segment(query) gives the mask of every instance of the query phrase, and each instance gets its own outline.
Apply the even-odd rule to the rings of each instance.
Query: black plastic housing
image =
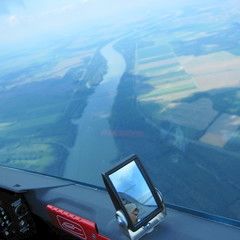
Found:
[[[103,179],[104,183],[113,203],[116,210],[116,211],[121,210],[124,214],[128,222],[129,229],[133,231],[135,231],[144,226],[152,219],[158,214],[163,211],[163,205],[153,184],[151,180],[140,161],[137,155],[132,155],[127,158],[123,160],[123,162],[116,166],[112,169],[107,172],[102,174]],[[133,161],[135,162],[144,178],[155,200],[157,204],[157,208],[147,216],[144,218],[139,222],[133,225],[131,220],[129,216],[118,194],[116,189],[112,183],[110,179],[110,175],[117,171],[126,165]]]

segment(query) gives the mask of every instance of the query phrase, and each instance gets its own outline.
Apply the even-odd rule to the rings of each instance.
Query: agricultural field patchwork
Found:
[[[219,52],[201,56],[193,56],[179,57],[178,59],[181,64],[187,72],[193,76],[198,86],[200,91],[208,91],[214,89],[235,87],[239,87],[240,81],[239,77],[240,73],[240,57],[234,55],[228,52],[224,51]]]
[[[194,47],[192,54],[187,49],[191,47],[186,43],[197,44],[203,39],[215,39],[217,32],[213,32],[209,26],[209,32],[203,31],[200,26],[198,31],[187,31],[177,32],[169,37],[169,42],[166,38],[161,41],[157,36],[150,37],[142,43],[140,38],[136,51],[135,67],[134,72],[138,77],[136,81],[136,93],[138,106],[146,118],[150,119],[154,125],[161,125],[162,122],[168,122],[176,127],[181,127],[190,131],[197,131],[198,138],[194,139],[204,143],[224,148],[240,127],[240,123],[235,120],[235,127],[230,131],[224,124],[220,124],[218,116],[226,114],[231,119],[239,116],[233,114],[237,112],[236,100],[239,103],[236,97],[229,102],[227,95],[223,98],[225,109],[222,108],[216,98],[218,94],[222,94],[222,89],[231,89],[240,87],[240,72],[239,68],[240,64],[240,57],[231,51],[222,50],[222,45],[213,43],[209,40],[205,45],[201,44],[202,52],[196,55]],[[222,132],[229,133],[226,139],[213,142],[222,136],[213,136],[212,131],[216,131],[222,128]],[[226,106],[227,101],[232,106]],[[176,37],[182,40],[177,42]],[[180,43],[183,45],[180,50]]]
[[[201,137],[200,141],[204,142],[205,143],[210,144],[215,146],[224,147],[229,140],[233,137],[237,130],[240,125],[240,116],[236,116],[227,114],[223,114],[217,118],[215,122],[210,126],[205,134]]]

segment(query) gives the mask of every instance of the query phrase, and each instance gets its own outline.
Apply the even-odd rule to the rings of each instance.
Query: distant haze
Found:
[[[107,0],[102,1],[96,0],[54,0],[50,1],[46,0],[39,1],[27,0],[1,0],[0,5],[0,32],[5,34],[1,34],[0,43],[0,50],[3,51],[6,47],[10,47],[13,51],[16,47],[29,47],[35,43],[39,44],[39,42],[58,38],[66,35],[73,34],[76,29],[89,30],[94,31],[94,28],[91,28],[92,24],[94,25],[99,24],[103,25],[108,23],[112,24],[117,23],[129,23],[132,19],[136,20],[136,16],[143,18],[156,11],[157,14],[163,14],[162,10],[168,8],[173,11],[175,7],[182,7],[193,1],[174,1],[174,3],[163,1],[150,0],[146,1],[132,0],[123,0],[119,1]]]

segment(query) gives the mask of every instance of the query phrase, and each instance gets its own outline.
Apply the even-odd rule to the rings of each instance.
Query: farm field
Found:
[[[211,38],[215,39],[218,34],[215,30],[213,33],[209,25],[209,31],[202,31],[198,32],[196,28],[193,28],[194,31],[189,31],[178,33],[169,37],[168,42],[166,37],[161,41],[157,35],[148,38],[144,44],[140,38],[137,45],[135,63],[135,74],[140,77],[136,82],[136,90],[137,102],[140,110],[149,121],[154,125],[161,125],[161,123],[167,122],[173,126],[182,128],[185,133],[189,136],[197,136],[188,133],[194,130],[198,132],[198,139],[193,140],[202,141],[208,144],[224,148],[240,127],[239,122],[235,122],[234,128],[230,132],[225,124],[220,126],[217,118],[221,114],[228,114],[230,119],[235,118],[238,100],[234,99],[232,103],[236,107],[234,109],[225,105],[225,109],[221,107],[216,98],[218,92],[223,93],[223,88],[231,89],[240,87],[239,73],[240,58],[232,51],[226,51],[222,50],[221,43],[215,44],[211,44]],[[208,131],[213,128],[217,131],[220,129],[229,136],[225,138],[224,143],[214,143],[214,137]],[[193,53],[189,52],[187,43],[195,44],[199,44],[202,39],[210,39],[203,47],[200,43],[201,52],[195,53],[195,48],[192,46]],[[230,103],[226,95],[222,101]],[[182,41],[176,41],[177,36]],[[207,140],[211,135],[213,140]],[[222,27],[218,26],[221,32]],[[180,50],[180,43],[183,45]]]

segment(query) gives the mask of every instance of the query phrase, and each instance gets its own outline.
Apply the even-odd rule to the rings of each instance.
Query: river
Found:
[[[110,134],[111,130],[109,123],[109,117],[110,117],[119,82],[126,69],[126,63],[122,55],[112,47],[116,41],[115,41],[103,47],[100,52],[107,62],[107,73],[104,75],[103,80],[96,88],[94,93],[89,97],[87,106],[85,108],[81,118],[74,122],[78,127],[78,133],[74,145],[71,149],[65,165],[64,174],[64,178],[66,178],[96,185],[103,185],[101,177],[101,173],[109,170],[112,166],[111,162],[118,156],[118,150],[115,144],[113,136]]]

